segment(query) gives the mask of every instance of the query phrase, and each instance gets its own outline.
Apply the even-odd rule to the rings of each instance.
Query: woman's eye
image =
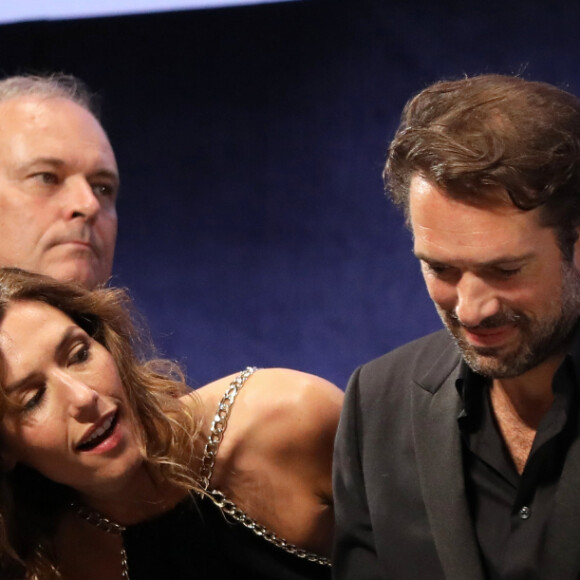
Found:
[[[46,390],[46,388],[43,384],[43,386],[39,387],[32,392],[32,396],[26,398],[23,404],[23,412],[28,412],[39,407],[43,402]]]
[[[90,348],[88,344],[83,344],[79,346],[72,352],[69,360],[69,364],[79,364],[85,362],[89,359],[90,355]]]

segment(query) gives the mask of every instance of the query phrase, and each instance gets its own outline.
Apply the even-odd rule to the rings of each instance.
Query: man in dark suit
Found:
[[[334,485],[337,524],[334,571],[338,580],[479,580],[532,579],[571,580],[580,577],[580,438],[579,431],[580,331],[577,322],[580,312],[580,99],[556,87],[508,76],[484,75],[457,81],[436,83],[409,101],[390,149],[385,175],[393,200],[405,210],[428,291],[447,329],[418,340],[359,368],[350,380],[336,443]]]

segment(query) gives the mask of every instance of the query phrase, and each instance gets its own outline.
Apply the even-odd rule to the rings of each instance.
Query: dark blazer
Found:
[[[465,493],[459,432],[456,420],[462,405],[455,386],[461,363],[459,351],[447,331],[441,331],[406,345],[357,369],[349,384],[336,441],[334,463],[334,490],[336,521],[334,577],[339,580],[481,580],[485,578]],[[556,502],[543,549],[542,568],[537,577],[547,580],[576,580],[580,574],[580,445],[578,437],[570,448],[556,497]]]

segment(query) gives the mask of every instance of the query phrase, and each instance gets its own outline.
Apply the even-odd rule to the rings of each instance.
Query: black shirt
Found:
[[[570,351],[556,373],[552,385],[554,396],[553,404],[540,423],[523,473],[519,475],[501,435],[493,413],[489,392],[491,381],[471,371],[466,365],[456,385],[465,404],[458,420],[463,442],[464,458],[464,473],[468,500],[487,578],[491,580],[532,580],[538,577],[538,571],[543,552],[543,543],[561,473],[578,418],[577,383],[580,366],[580,332],[576,331]]]

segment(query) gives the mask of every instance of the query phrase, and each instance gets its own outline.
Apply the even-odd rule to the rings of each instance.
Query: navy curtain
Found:
[[[78,75],[102,96],[102,118],[118,157],[122,178],[119,239],[113,283],[129,287],[163,353],[184,363],[193,387],[248,365],[292,367],[319,374],[344,387],[354,367],[400,344],[441,326],[425,291],[402,218],[384,197],[381,176],[387,146],[407,97],[435,80],[485,72],[520,74],[529,79],[548,81],[580,94],[578,61],[580,2],[520,0],[476,2],[456,1],[307,0],[289,3],[82,20],[14,24],[0,27],[0,73],[62,71]]]

